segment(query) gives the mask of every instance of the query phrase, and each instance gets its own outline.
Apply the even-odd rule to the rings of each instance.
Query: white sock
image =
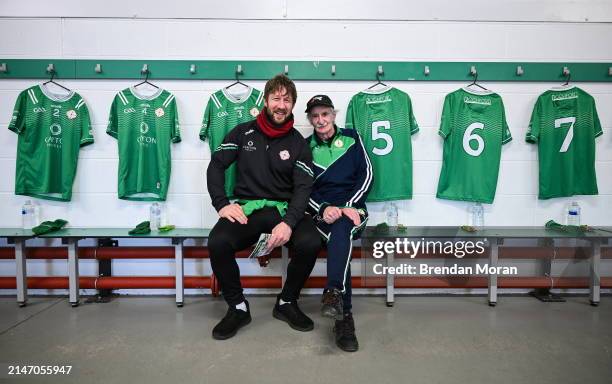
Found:
[[[236,309],[241,310],[245,312],[247,312],[247,307],[245,302],[243,300],[243,302],[235,306]]]
[[[289,304],[292,302],[285,302],[284,300],[280,299],[279,300],[279,305]]]

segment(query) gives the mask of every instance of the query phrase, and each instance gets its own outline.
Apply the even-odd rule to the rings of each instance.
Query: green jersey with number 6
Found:
[[[259,113],[263,106],[263,93],[256,89],[249,87],[244,94],[239,95],[235,94],[231,94],[224,88],[213,93],[208,102],[205,110],[201,129],[199,135],[202,141],[208,140],[211,153],[221,144],[227,133],[239,124],[255,119]],[[228,198],[232,198],[234,194],[234,190],[236,175],[236,163],[230,165],[225,173],[225,191]]]
[[[362,138],[368,155],[372,164],[374,176],[372,187],[367,200],[371,202],[407,199],[412,199],[412,154],[411,135],[417,132],[419,128],[413,114],[412,104],[409,96],[403,91],[390,87],[386,87],[379,90],[365,90],[353,96],[347,110],[345,127],[356,129]]]
[[[596,109],[594,98],[580,88],[571,87],[562,89],[553,89],[545,92],[539,96],[533,110],[529,127],[526,137],[526,142],[538,144],[539,167],[539,199],[577,195],[598,195],[595,166],[595,139],[603,133]]]
[[[115,97],[110,112],[107,133],[118,140],[119,154],[118,183],[118,195],[120,199],[146,201],[162,201],[166,200],[171,171],[171,156],[170,143],[177,143],[181,141],[176,103],[173,95],[166,90],[158,89],[153,95],[140,95],[135,88],[129,88],[119,92]]]
[[[449,94],[445,97],[439,133],[444,139],[443,156],[443,162],[438,185],[437,198],[488,203],[492,203],[495,197],[501,154],[501,147],[512,140],[511,134],[506,121],[505,112],[502,98],[497,94],[490,91],[479,91],[463,88]]]
[[[18,134],[15,186],[15,194],[26,195],[43,199],[62,201],[71,201],[72,187],[76,171],[79,151],[80,147],[93,143],[88,108],[79,94],[72,92],[66,95],[57,95],[52,93],[43,85],[37,85],[24,90],[19,94],[8,129]]]

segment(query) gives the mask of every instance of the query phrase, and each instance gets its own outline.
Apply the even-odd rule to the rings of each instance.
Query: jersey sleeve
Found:
[[[503,103],[500,98],[500,102],[502,117],[502,145],[508,143],[513,140],[512,139],[511,133],[508,126],[505,111],[505,107]]]
[[[440,126],[438,134],[445,139],[446,139],[452,130],[452,98],[451,93],[445,97],[441,118]]]
[[[354,103],[353,99],[351,99],[347,108],[345,123],[345,128],[354,129],[355,129],[355,120],[353,115]]]
[[[112,103],[110,110],[107,128],[106,133],[118,140],[118,125],[117,106],[120,102],[118,94],[116,95]]]
[[[373,172],[371,163],[360,136],[357,135],[357,145],[355,148],[355,152],[357,155],[356,163],[357,173],[358,176],[352,189],[349,195],[349,199],[345,204],[346,207],[362,206],[365,202],[372,184],[373,176]]]
[[[20,134],[25,128],[25,115],[27,108],[27,90],[24,90],[18,95],[10,122],[8,126],[8,129],[18,134]]]
[[[419,127],[414,115],[413,108],[413,106],[410,98],[408,96],[407,100],[409,117],[410,130],[410,134],[413,135],[419,131]]]
[[[173,117],[171,132],[171,143],[177,143],[181,142],[180,125],[177,105],[176,100],[173,96],[172,100],[168,106],[168,112],[170,112]]]
[[[530,121],[528,129],[526,136],[526,142],[531,143],[537,143],[539,139],[540,131],[540,126],[539,122],[540,110],[541,107],[540,102],[540,98],[538,98],[532,112]]]
[[[209,133],[211,121],[211,117],[214,106],[213,104],[212,95],[208,101],[205,109],[201,127],[199,134],[200,140],[205,141],[209,138]],[[213,148],[210,149],[213,150]]]
[[[603,133],[602,127],[598,115],[596,107],[595,99],[593,97],[592,104],[593,112],[594,136],[595,138],[601,136]]]
[[[92,144],[94,141],[89,112],[88,108],[83,99],[78,102],[76,107],[77,113],[80,117],[81,130],[80,145],[81,147]]]

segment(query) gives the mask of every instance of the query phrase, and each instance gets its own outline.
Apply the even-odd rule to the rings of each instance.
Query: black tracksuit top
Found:
[[[313,185],[312,154],[306,141],[298,131],[293,128],[284,136],[276,138],[270,138],[262,133],[256,120],[238,125],[227,134],[221,145],[214,150],[207,171],[207,184],[214,208],[218,210],[231,203],[225,193],[225,171],[235,160],[237,169],[234,195],[240,199],[264,199],[289,202],[288,209],[283,221],[293,229],[302,218],[306,209]]]

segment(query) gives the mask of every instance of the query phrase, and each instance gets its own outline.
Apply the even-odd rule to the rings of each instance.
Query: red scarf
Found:
[[[293,127],[294,120],[292,114],[286,122],[281,125],[276,124],[271,121],[267,114],[265,106],[260,112],[256,120],[257,124],[260,129],[267,137],[271,138],[275,138],[283,136],[287,134]]]

